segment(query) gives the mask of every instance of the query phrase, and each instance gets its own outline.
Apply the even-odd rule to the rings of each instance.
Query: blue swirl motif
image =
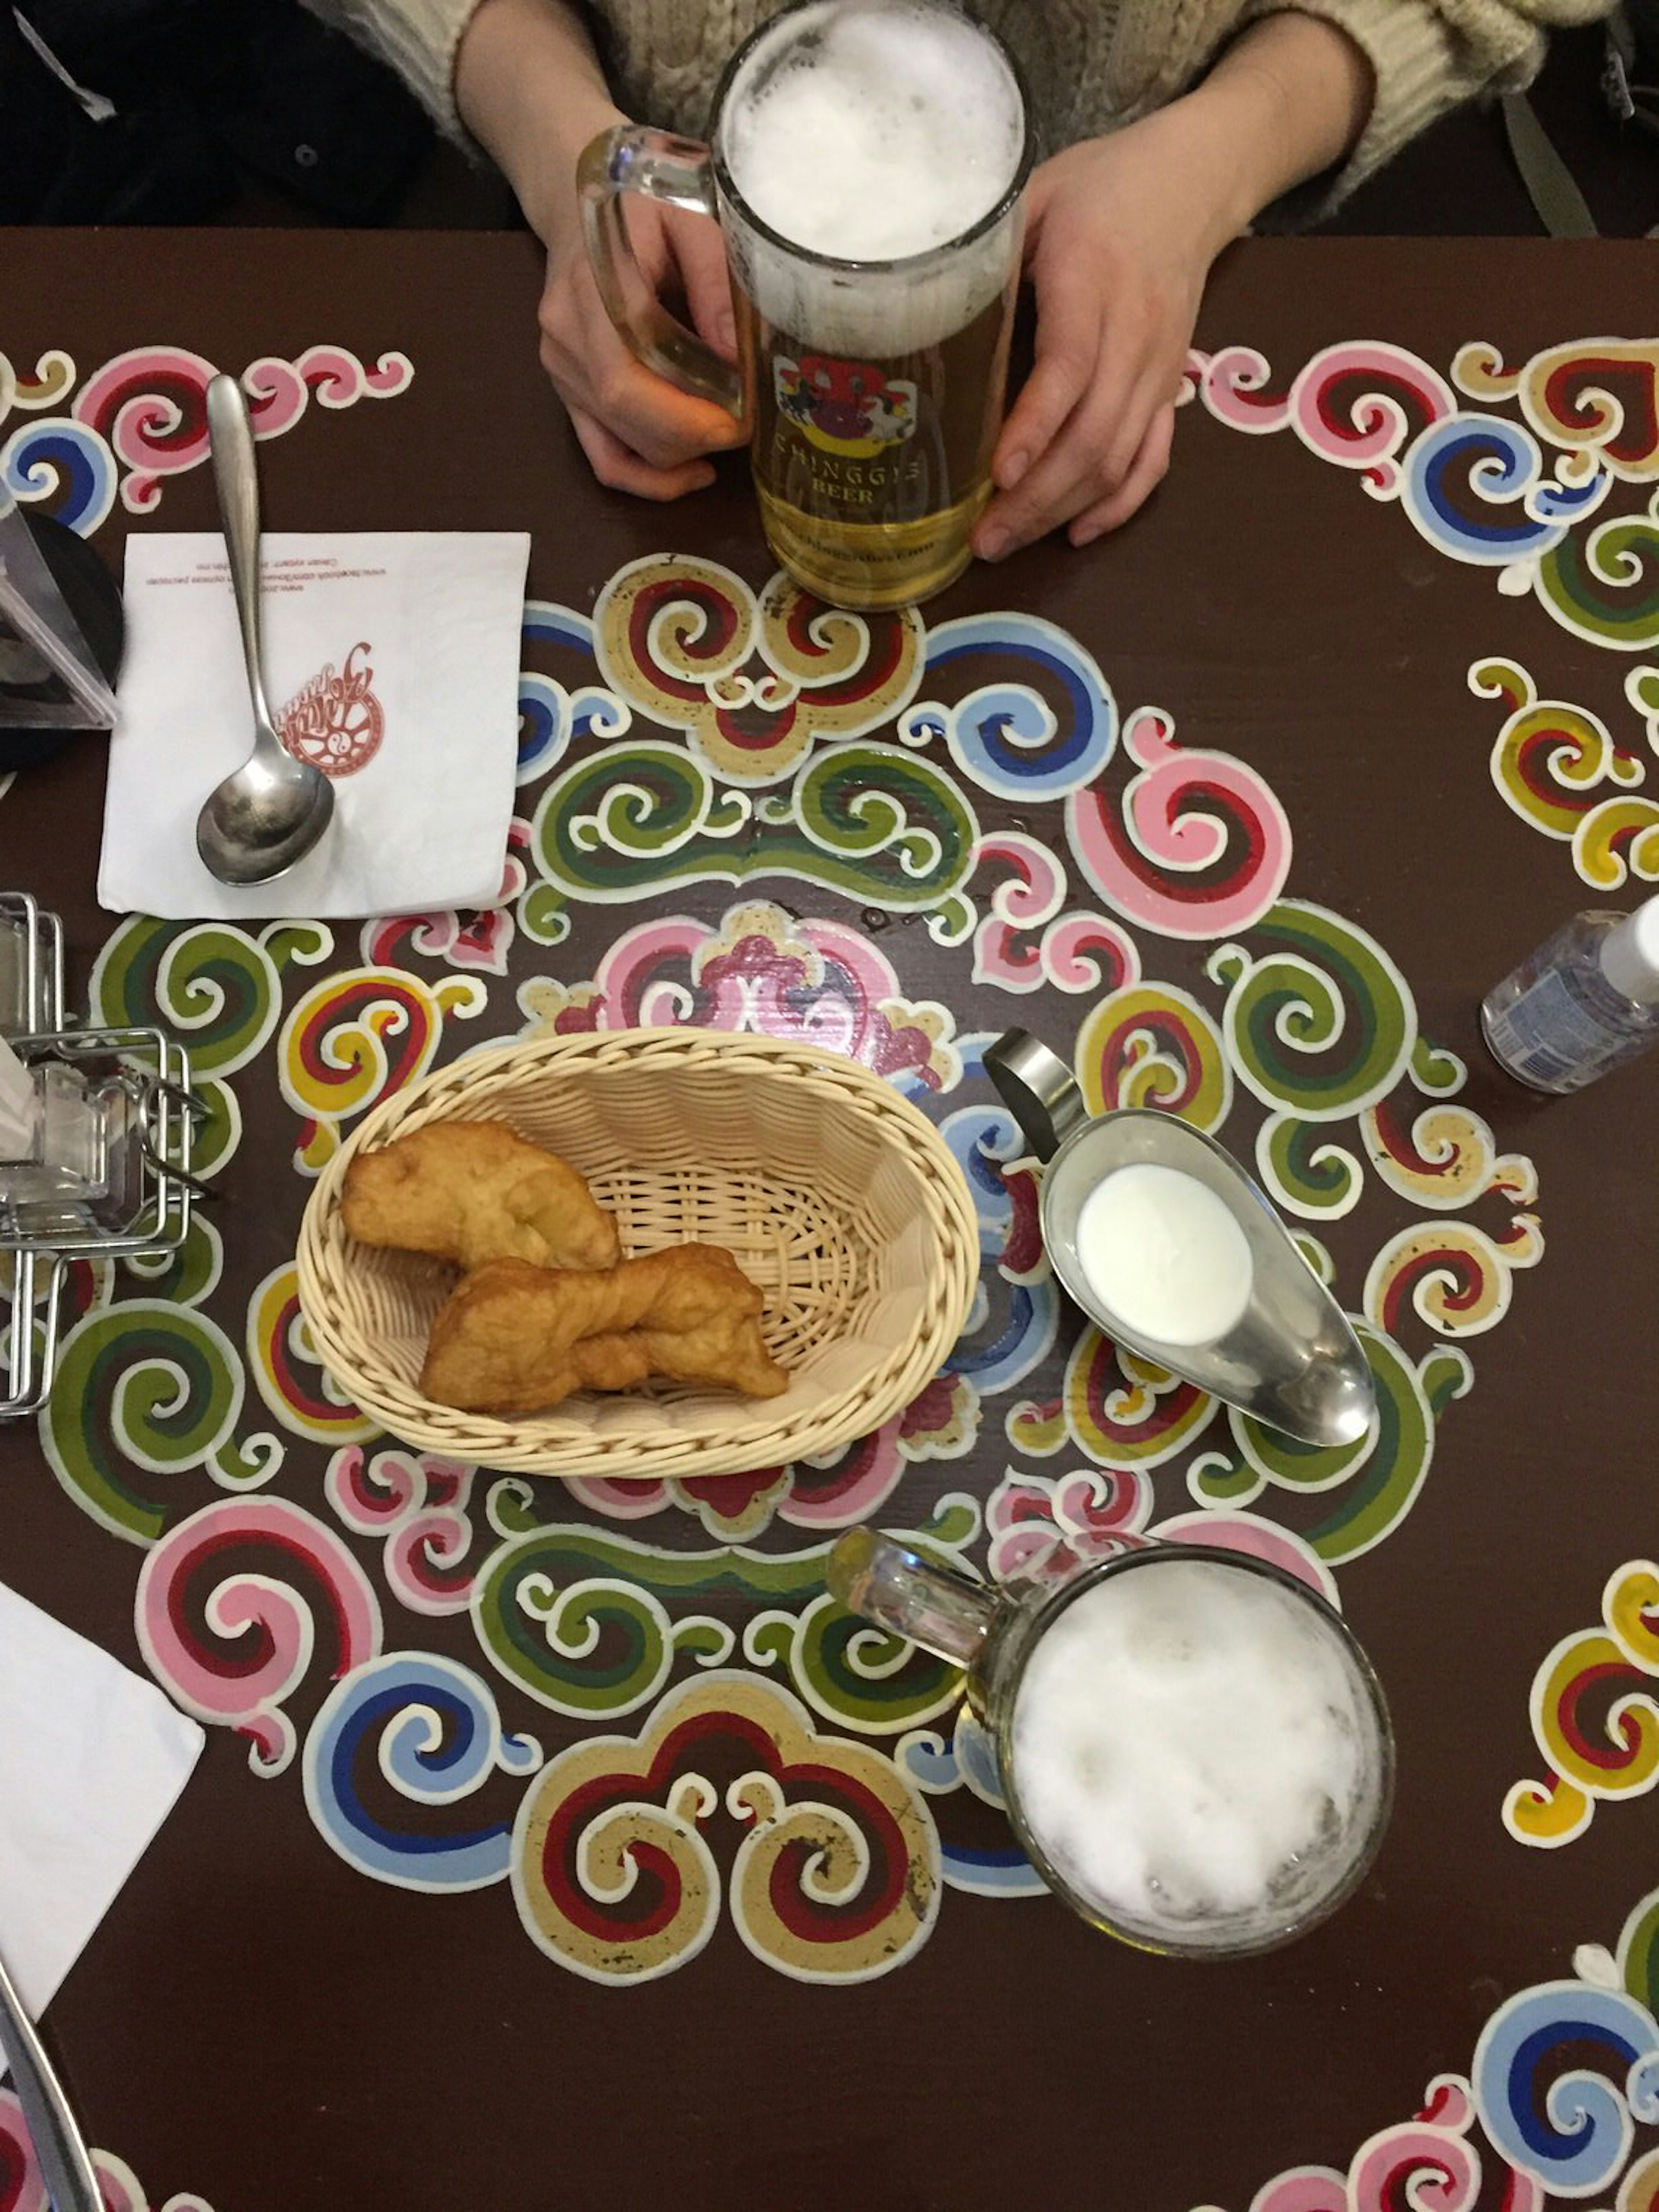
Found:
[[[1471,2077],[1481,2123],[1493,2146],[1511,2165],[1534,2176],[1545,2189],[1571,2197],[1600,2193],[1625,2166],[1632,2141],[1632,2122],[1659,2119],[1659,2027],[1650,2012],[1626,1995],[1591,1987],[1577,1979],[1534,1985],[1512,1997],[1486,2024],[1476,2048]],[[1583,2067],[1561,2073],[1543,2087],[1552,2055],[1587,2043],[1603,2047],[1603,2067],[1625,2077],[1624,2094]]]
[[[584,685],[573,693],[557,681],[532,670],[520,670],[519,702],[521,721],[516,781],[521,787],[541,778],[560,762],[573,739],[592,735],[607,739],[624,733],[631,725],[631,710],[617,695],[599,684]],[[592,620],[555,603],[526,600],[521,626],[525,646],[549,642],[595,660]]]
[[[1000,1107],[982,1105],[958,1109],[940,1123],[940,1134],[963,1169],[975,1200],[980,1230],[981,1274],[962,1336],[945,1363],[945,1371],[970,1378],[982,1395],[1008,1390],[1031,1373],[1052,1348],[1058,1334],[1060,1295],[1052,1277],[1046,1274],[1031,1282],[1011,1282],[998,1268],[1013,1223],[1013,1205],[999,1170],[999,1162],[1019,1158],[1028,1148],[1011,1115]],[[989,1342],[976,1341],[991,1323],[994,1294],[998,1304],[1006,1302],[1006,1318],[999,1334]]]
[[[404,1652],[368,1662],[341,1679],[317,1715],[305,1746],[303,1772],[307,1808],[323,1838],[339,1856],[364,1874],[402,1887],[432,1892],[477,1889],[504,1878],[508,1869],[512,1820],[432,1835],[387,1827],[364,1806],[356,1784],[360,1763],[375,1756],[381,1774],[404,1796],[424,1806],[448,1806],[479,1788],[498,1766],[510,1775],[528,1777],[543,1763],[539,1746],[526,1735],[503,1735],[491,1691],[477,1674],[447,1658],[428,1652]]]
[[[902,1739],[894,1755],[898,1770],[920,1790],[930,1796],[945,1796],[964,1787],[988,1803],[1003,1805],[992,1744],[981,1727],[963,1707],[953,1738],[945,1738],[933,1730],[917,1730]],[[953,1889],[987,1897],[1012,1898],[1048,1895],[1048,1887],[1010,1835],[1006,1843],[988,1847],[953,1843],[940,1834],[941,1870],[945,1883]]]
[[[57,520],[88,538],[106,520],[114,503],[118,475],[113,453],[103,437],[90,426],[67,416],[52,416],[21,423],[0,447],[0,481],[21,501],[49,506]]]
[[[1504,567],[1535,559],[1561,542],[1571,526],[1601,505],[1613,480],[1606,471],[1597,470],[1583,484],[1563,485],[1543,475],[1545,464],[1538,444],[1528,428],[1504,417],[1465,412],[1437,422],[1422,431],[1404,456],[1401,498],[1407,513],[1420,534],[1440,551],[1464,562]]]
[[[936,678],[963,659],[982,655],[1014,656],[1056,684],[1066,700],[1063,720],[1058,719],[1040,692],[1024,684],[1004,682],[979,688],[952,706],[932,700],[914,705],[900,720],[900,736],[909,745],[942,738],[961,769],[984,789],[1009,798],[1035,802],[1063,797],[1091,783],[1113,756],[1118,732],[1114,697],[1095,659],[1067,632],[1041,618],[1007,612],[943,623],[930,632],[924,675]]]

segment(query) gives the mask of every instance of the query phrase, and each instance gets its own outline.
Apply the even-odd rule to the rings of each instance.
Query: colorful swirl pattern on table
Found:
[[[1491,344],[1474,341],[1457,349],[1449,381],[1422,358],[1395,344],[1360,339],[1324,348],[1280,392],[1263,356],[1243,346],[1193,356],[1188,373],[1206,408],[1218,420],[1253,434],[1291,430],[1319,459],[1355,471],[1373,499],[1397,501],[1415,531],[1446,558],[1492,568],[1503,594],[1534,597],[1550,617],[1577,638],[1628,653],[1659,647],[1659,469],[1658,341],[1591,340],[1553,347],[1510,371]],[[1523,421],[1490,410],[1518,400]]]
[[[539,601],[526,610],[522,812],[505,866],[511,913],[390,916],[346,939],[318,921],[245,928],[128,919],[112,930],[91,981],[100,1019],[163,1022],[188,1038],[210,1104],[213,1173],[245,1170],[252,1101],[268,1161],[259,1202],[285,1224],[258,1278],[228,1311],[212,1221],[163,1276],[119,1267],[87,1286],[64,1344],[68,1376],[41,1432],[57,1478],[84,1511],[142,1550],[135,1607],[146,1660],[182,1705],[245,1738],[252,1773],[295,1776],[325,1846],[370,1879],[431,1893],[505,1885],[529,1939],[572,1972],[626,1982],[689,1966],[726,1918],[757,1960],[803,1979],[854,1980],[891,1971],[927,1940],[946,1888],[1011,1899],[1042,1890],[1002,1822],[987,1743],[960,1709],[956,1671],[839,1612],[822,1578],[833,1532],[878,1512],[939,1555],[994,1576],[1033,1571],[1061,1533],[1112,1541],[1196,1534],[1272,1556],[1334,1595],[1334,1569],[1396,1535],[1429,1479],[1439,1419],[1471,1386],[1468,1339],[1498,1322],[1540,1249],[1533,1169],[1459,1102],[1463,1066],[1423,1034],[1408,981],[1366,929],[1292,893],[1292,827],[1258,769],[1183,743],[1163,708],[1121,705],[1087,648],[1053,624],[1012,614],[945,623],[829,615],[776,577],[758,588],[716,563],[662,556],[632,562],[586,615]],[[982,1279],[963,1340],[908,1410],[831,1460],[700,1481],[538,1486],[400,1449],[331,1389],[300,1322],[286,1241],[312,1177],[365,1111],[422,1073],[505,1034],[556,1035],[661,1022],[805,1038],[875,1069],[932,1115],[966,1172],[980,1214]],[[1038,1171],[983,1072],[988,1040],[1016,1018],[1066,1035],[1086,1099],[1179,1112],[1246,1154],[1330,1279],[1323,1224],[1346,1222],[1342,1279],[1380,1386],[1376,1430],[1344,1453],[1301,1453],[1076,1323],[1060,1300],[1036,1235]],[[1348,380],[1342,457],[1382,491],[1405,429],[1454,417],[1447,392],[1395,362],[1386,404]],[[1315,438],[1331,401],[1313,381],[1294,418]]]
[[[1504,1801],[1504,1823],[1516,1840],[1540,1847],[1559,1848],[1585,1832],[1599,1801],[1644,1795],[1659,1781],[1659,1565],[1639,1559],[1616,1568],[1603,1591],[1601,1626],[1565,1637],[1541,1662],[1534,1679],[1529,1703],[1532,1729],[1547,1771],[1541,1779],[1517,1782]]]
[[[0,2087],[0,2212],[52,2212],[51,2199],[15,2092]],[[105,2212],[214,2212],[205,2197],[181,2191],[153,2206],[130,2165],[112,2153],[94,2148],[89,2154]]]
[[[1642,665],[1627,672],[1625,696],[1643,726],[1637,743],[1622,742],[1597,714],[1564,701],[1540,700],[1533,678],[1519,663],[1495,659],[1475,662],[1468,672],[1470,689],[1479,697],[1498,699],[1507,713],[1492,748],[1492,779],[1504,801],[1528,825],[1547,836],[1569,843],[1577,875],[1599,892],[1618,890],[1630,878],[1646,884],[1659,881],[1659,799],[1638,791],[1646,781],[1649,754],[1659,755],[1659,666]]]
[[[164,343],[129,349],[82,378],[71,357],[59,350],[46,354],[26,378],[0,355],[0,482],[16,501],[40,507],[82,535],[89,535],[109,517],[117,499],[132,514],[150,514],[160,502],[164,478],[198,466],[209,455],[205,391],[217,367],[193,351]],[[266,355],[240,371],[257,439],[277,436],[294,428],[312,404],[336,411],[363,399],[393,397],[407,389],[415,372],[406,355],[389,350],[369,365],[343,347],[318,343],[289,360]],[[31,417],[7,431],[6,418],[15,409]],[[68,413],[44,413],[68,399]]]

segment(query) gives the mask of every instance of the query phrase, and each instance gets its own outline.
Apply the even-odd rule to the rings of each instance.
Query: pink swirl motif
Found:
[[[434,1615],[465,1611],[471,1599],[473,1571],[462,1565],[475,1534],[467,1510],[476,1470],[469,1465],[430,1455],[389,1449],[370,1456],[361,1445],[352,1444],[336,1451],[325,1474],[324,1494],[338,1519],[356,1534],[385,1538],[384,1565],[388,1587],[402,1604],[416,1613]]]
[[[137,1581],[134,1625],[147,1665],[177,1702],[204,1723],[231,1725],[251,1741],[250,1765],[263,1778],[283,1772],[296,1748],[296,1729],[281,1706],[309,1671],[317,1633],[312,1607],[289,1585],[256,1565],[225,1574],[226,1554],[246,1551],[257,1559],[277,1554],[287,1570],[300,1569],[319,1583],[335,1634],[334,1680],[380,1654],[382,1629],[380,1603],[361,1565],[338,1537],[302,1509],[283,1499],[234,1498],[212,1504],[184,1520],[149,1551]],[[210,1585],[196,1604],[191,1601],[203,1583]],[[223,1648],[211,1648],[203,1629]]]
[[[52,2212],[51,2200],[16,2095],[10,2088],[0,2088],[0,2186],[4,2212]],[[150,2212],[149,2200],[129,2164],[109,2152],[93,2148],[90,2158],[105,2212]],[[206,2199],[191,2193],[179,2193],[168,2198],[157,2212],[213,2212]]]
[[[597,1513],[615,1522],[643,1519],[674,1507],[696,1516],[709,1534],[726,1542],[745,1540],[778,1520],[790,1527],[832,1529],[848,1526],[877,1512],[891,1495],[910,1464],[919,1460],[960,1457],[972,1448],[979,1426],[979,1395],[969,1378],[947,1373],[935,1376],[902,1413],[838,1454],[744,1474],[643,1481],[590,1477],[569,1481],[569,1492]]]
[[[1139,959],[1137,946],[1115,924],[1100,915],[1085,913],[1060,916],[1067,885],[1063,865],[1049,847],[1024,834],[1008,832],[981,838],[975,865],[1006,866],[1012,875],[992,892],[990,911],[975,931],[973,980],[1023,994],[1048,984],[1068,992],[1110,992],[1139,978]]]
[[[1072,1537],[1094,1538],[1141,1531],[1150,1514],[1153,1493],[1150,1478],[1140,1469],[1102,1466],[1054,1480],[1008,1474],[994,1492],[987,1505],[988,1571],[996,1582],[1040,1575],[1048,1559]]]
[[[457,969],[505,975],[516,928],[512,908],[526,887],[528,878],[523,854],[528,848],[531,833],[529,822],[516,816],[509,825],[509,845],[497,907],[465,911],[447,910],[416,915],[406,915],[365,922],[361,939],[364,963],[374,966],[402,965],[401,946],[406,938],[409,951]]]
[[[1472,2212],[1482,2200],[1482,2152],[1469,2137],[1475,2114],[1470,2086],[1465,2076],[1438,2075],[1429,2084],[1422,2107],[1413,2120],[1381,2130],[1359,2148],[1345,2175],[1328,2166],[1304,2166],[1287,2171],[1267,2185],[1253,2199],[1250,2212]],[[1536,2178],[1487,2153],[1494,2185],[1484,2200],[1504,2212],[1540,2212],[1548,2200]]]
[[[1123,737],[1125,750],[1140,769],[1121,795],[1122,822],[1112,796],[1095,787],[1075,793],[1066,800],[1068,843],[1085,876],[1114,910],[1162,935],[1205,940],[1251,927],[1276,901],[1291,869],[1291,835],[1284,811],[1263,778],[1230,755],[1184,749],[1173,743],[1170,721],[1157,708],[1142,708],[1129,718]]]
[[[1397,497],[1402,479],[1397,456],[1423,428],[1457,413],[1457,398],[1446,380],[1417,354],[1384,341],[1351,341],[1323,349],[1310,358],[1286,392],[1270,392],[1271,370],[1264,356],[1249,347],[1229,347],[1210,357],[1201,372],[1200,389],[1208,411],[1232,427],[1255,434],[1290,428],[1310,451],[1328,462],[1360,471],[1363,486],[1375,498]]]
[[[769,902],[751,901],[729,909],[715,930],[688,915],[666,917],[624,932],[601,961],[590,985],[568,988],[538,981],[520,993],[526,1012],[552,1033],[678,1024],[802,1039],[864,1064],[878,1073],[938,1091],[950,1090],[961,1077],[951,1016],[931,1001],[912,1006],[900,995],[898,975],[866,935],[839,921],[795,918]]]
[[[127,471],[119,487],[123,503],[131,513],[149,513],[159,502],[162,478],[196,467],[209,453],[204,394],[216,368],[204,357],[184,349],[154,345],[127,349],[106,363],[83,383],[72,404],[72,416],[102,435]],[[414,371],[404,355],[387,353],[369,370],[343,349],[314,345],[290,362],[269,356],[254,362],[244,378],[256,438],[280,434],[298,421],[313,389],[320,404],[338,409],[362,397],[386,397],[406,388]]]

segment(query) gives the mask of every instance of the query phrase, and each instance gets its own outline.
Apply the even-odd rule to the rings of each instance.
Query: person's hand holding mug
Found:
[[[525,216],[547,250],[547,276],[538,312],[542,359],[595,475],[602,483],[659,501],[677,499],[714,481],[708,454],[744,443],[744,430],[724,408],[681,391],[639,362],[617,333],[599,296],[586,252],[575,183],[580,153],[592,138],[625,118],[612,100],[586,33],[563,0],[482,0],[463,38],[456,64],[456,94],[462,117],[512,183]],[[729,359],[733,352],[732,318],[725,251],[718,224],[670,208],[635,200],[630,228],[642,272],[664,295],[683,294],[689,319],[702,338]]]
[[[974,545],[981,558],[999,558],[1064,525],[1078,547],[1127,521],[1156,486],[1169,463],[1177,392],[1200,300],[1213,260],[1273,198],[1339,161],[1362,130],[1374,93],[1370,63],[1346,33],[1313,17],[1289,13],[1268,16],[1242,34],[1197,90],[1109,137],[1073,145],[1038,168],[1029,187],[1025,263],[1037,305],[1036,365],[1010,410],[993,467],[998,494],[975,528]]]

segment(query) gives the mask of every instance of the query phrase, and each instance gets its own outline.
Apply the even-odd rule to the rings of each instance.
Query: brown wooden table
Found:
[[[203,1242],[161,1281],[77,1273],[76,1322],[51,1415],[0,1434],[0,1576],[221,1723],[181,1802],[48,2012],[46,2026],[90,2130],[154,2195],[237,2212],[322,2205],[583,2209],[667,2196],[689,2205],[1392,2208],[1437,2171],[1445,2208],[1655,2203],[1651,1929],[1659,1591],[1650,1568],[1659,1302],[1651,1065],[1565,1103],[1531,1099],[1483,1056],[1481,991],[1575,908],[1629,903],[1659,872],[1659,705],[1635,673],[1659,662],[1655,342],[1595,368],[1568,356],[1653,325],[1651,248],[1465,242],[1251,244],[1216,276],[1169,481],[1132,526],[1082,556],[1050,546],[969,578],[919,621],[817,631],[755,611],[770,571],[738,465],[710,495],[663,513],[591,483],[535,361],[533,252],[511,236],[12,234],[0,347],[24,383],[0,428],[13,477],[57,439],[46,496],[116,562],[125,531],[214,526],[198,428],[206,365],[264,371],[266,522],[276,530],[530,528],[525,787],[512,921],[209,932],[96,910],[102,748],[90,738],[0,797],[0,879],[64,914],[76,1005],[188,1029],[203,1080],[239,1103]],[[970,1160],[984,1217],[987,1300],[952,1373],[875,1443],[837,1462],[681,1492],[531,1492],[410,1459],[329,1398],[295,1330],[289,1269],[307,1176],[386,1085],[491,1036],[641,1018],[754,1024],[839,1039],[917,1096]],[[1157,1960],[1092,1936],[1041,1895],[951,1753],[955,1684],[918,1656],[861,1674],[816,1564],[837,1524],[871,1516],[1006,1565],[1059,1516],[1158,1527],[1191,1514],[1328,1574],[1388,1686],[1400,1741],[1398,1809],[1374,1877],[1334,1922],[1286,1951],[1218,1969]],[[1386,1418],[1373,1447],[1316,1466],[1080,1340],[1029,1239],[1031,1194],[975,1054],[1015,1021],[1076,1054],[1097,1099],[1149,1098],[1195,1115],[1266,1176],[1367,1328]],[[725,1788],[758,1766],[851,1836],[872,1778],[888,1806],[839,1905],[816,1895],[800,1850],[757,1887],[723,1802],[702,1821],[715,1917],[692,1907],[690,1774]],[[595,1800],[642,1845],[633,1898],[605,1906],[514,1834],[528,1797],[571,1820],[571,1747],[587,1743]],[[799,696],[715,713],[709,641],[743,627]],[[33,2206],[11,2108],[0,2103],[0,2208]],[[425,1703],[443,1719],[426,1779],[396,1717]],[[649,794],[584,842],[606,771]],[[623,617],[641,593],[695,607],[674,639]],[[256,1626],[227,1638],[209,1607],[246,1587]],[[300,1656],[260,1710],[249,1670]],[[1471,489],[1475,466],[1514,471],[1507,501]],[[1601,385],[1624,409],[1598,431],[1583,394]]]

